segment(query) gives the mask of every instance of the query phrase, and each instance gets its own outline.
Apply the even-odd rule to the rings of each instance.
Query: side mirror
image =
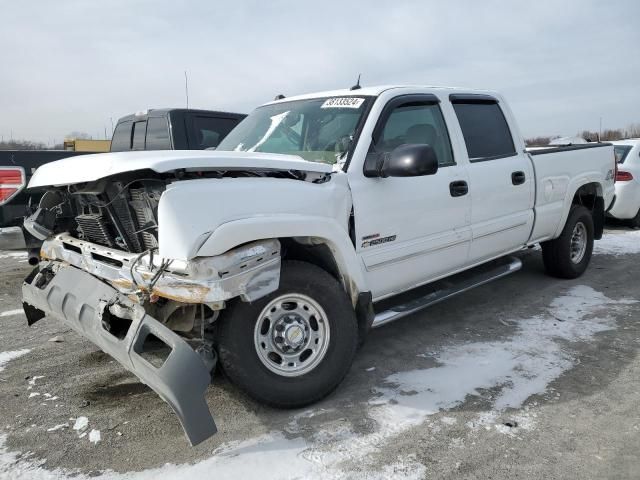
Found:
[[[364,174],[368,177],[409,177],[431,175],[435,174],[438,170],[438,161],[437,156],[433,148],[427,144],[405,144],[397,147],[389,153],[377,154],[370,154],[365,162]]]

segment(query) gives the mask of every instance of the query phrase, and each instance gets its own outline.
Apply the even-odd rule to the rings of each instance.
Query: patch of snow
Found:
[[[640,253],[640,231],[636,230],[637,231],[628,231],[617,233],[606,233],[601,240],[594,242],[594,248],[593,253],[596,254],[622,255],[629,254],[636,254]]]
[[[439,365],[432,368],[396,373],[386,378],[387,385],[378,389],[380,397],[371,401],[373,417],[381,424],[395,430],[421,424],[428,415],[460,405],[470,395],[480,395],[483,389],[500,389],[493,398],[493,409],[499,412],[509,408],[519,408],[530,395],[543,393],[549,384],[574,365],[573,352],[566,348],[564,342],[588,341],[597,333],[615,328],[615,321],[610,317],[611,312],[623,308],[635,300],[613,300],[587,286],[577,286],[551,303],[548,314],[515,321],[516,333],[506,340],[487,342],[474,342],[447,348],[434,356]]]
[[[440,421],[445,424],[448,425],[453,425],[457,423],[457,419],[453,417],[443,416],[445,417],[440,418]]]
[[[365,369],[367,372],[371,372],[376,370],[376,367],[370,367]]]
[[[88,426],[88,418],[84,416],[79,416],[75,421],[73,428],[74,430],[79,431],[85,430]]]
[[[30,352],[30,349],[23,349],[19,350],[13,351],[0,352],[0,371],[4,370],[6,364],[10,361],[18,358]]]
[[[40,393],[36,392],[33,392],[29,394],[28,398],[32,398],[38,396],[40,396]]]
[[[15,310],[3,311],[5,312],[0,312],[0,317],[14,316],[17,315],[22,314],[24,313],[23,309],[13,309]]]
[[[37,380],[44,378],[44,376],[39,376],[37,375],[33,377],[27,383],[31,386],[35,386]]]
[[[54,432],[68,427],[68,424],[66,423],[64,424],[59,424],[54,426],[54,427],[47,429],[47,432]]]
[[[101,441],[101,434],[99,430],[92,429],[89,434],[89,441],[94,444],[96,444]]]
[[[28,256],[28,252],[19,251],[13,252],[15,251],[0,251],[0,259],[4,259],[13,258],[19,259],[26,260]]]

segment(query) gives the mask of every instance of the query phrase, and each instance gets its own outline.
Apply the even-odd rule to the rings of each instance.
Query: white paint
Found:
[[[256,169],[297,170],[313,172],[331,172],[331,165],[305,161],[300,156],[247,152],[170,150],[172,151],[130,151],[83,155],[84,161],[75,156],[48,163],[39,167],[30,179],[28,188],[56,185],[66,185],[91,181],[120,173],[148,169],[161,173],[183,168],[218,170],[223,169]]]
[[[3,311],[5,312],[0,312],[0,317],[14,316],[17,315],[22,314],[24,313],[23,309],[13,309],[15,310]]]
[[[529,318],[512,320],[517,330],[511,337],[500,341],[455,344],[428,354],[439,363],[435,367],[394,374],[388,377],[385,385],[377,389],[380,396],[369,403],[369,415],[377,421],[377,427],[369,434],[354,433],[345,422],[326,422],[321,434],[306,440],[301,437],[289,439],[277,432],[223,445],[213,452],[213,456],[192,465],[167,465],[154,469],[122,474],[107,472],[94,478],[98,480],[132,480],[209,478],[214,471],[216,478],[243,478],[247,480],[292,479],[413,479],[424,478],[427,469],[411,456],[399,457],[396,462],[380,468],[370,463],[372,456],[410,428],[421,424],[433,413],[460,405],[471,395],[477,395],[480,388],[498,389],[491,410],[480,415],[471,427],[485,426],[489,434],[513,435],[535,428],[535,414],[529,410],[510,412],[508,408],[519,408],[530,395],[545,392],[549,384],[575,364],[573,343],[591,341],[596,334],[616,327],[612,315],[628,307],[634,300],[613,300],[587,286],[577,286],[550,303],[547,313]],[[15,480],[69,480],[75,473],[59,470],[48,471],[36,463],[8,451],[4,445],[6,437],[0,435],[0,476],[8,471]],[[293,417],[290,433],[303,431],[298,421],[318,415],[325,411],[308,409]],[[518,427],[510,428],[497,425],[498,418],[517,421]],[[455,424],[455,418],[443,416],[438,423]],[[75,420],[85,429],[89,423],[85,416]],[[430,424],[430,430],[434,434],[441,430],[440,425]],[[457,442],[451,448],[463,448],[464,444]],[[88,476],[80,475],[72,478],[87,480]]]
[[[596,254],[620,255],[631,254],[636,254],[640,253],[640,231],[626,231],[622,232],[610,232],[605,234],[601,240],[595,241],[593,253]]]
[[[10,361],[18,358],[30,352],[30,349],[21,349],[21,350],[2,352],[0,352],[0,372],[4,370],[6,364]]]
[[[94,444],[96,444],[101,441],[101,434],[99,430],[93,429],[92,429],[89,434],[89,441]]]
[[[74,430],[79,431],[85,430],[88,426],[88,418],[84,416],[79,416],[75,421],[73,428]]]

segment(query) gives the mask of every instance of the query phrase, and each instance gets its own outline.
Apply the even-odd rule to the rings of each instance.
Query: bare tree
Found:
[[[537,136],[539,137],[534,137],[526,139],[525,140],[525,145],[528,147],[543,146],[547,146],[554,137],[542,136]]]
[[[45,144],[41,142],[37,142],[25,140],[11,140],[7,141],[0,141],[0,150],[43,150],[47,148]]]

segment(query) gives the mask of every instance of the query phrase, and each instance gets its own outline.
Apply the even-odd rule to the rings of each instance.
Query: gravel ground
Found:
[[[640,359],[640,302],[640,233],[618,228],[608,232],[584,277],[563,282],[544,275],[540,252],[534,249],[520,255],[525,267],[519,272],[372,332],[343,384],[332,396],[306,410],[277,411],[250,400],[223,378],[215,378],[207,397],[220,433],[195,448],[189,446],[174,414],[154,393],[99,350],[57,322],[45,319],[28,328],[20,309],[19,285],[30,269],[25,258],[0,252],[0,437],[0,478],[57,478],[98,476],[102,478],[343,478],[640,478]]]

